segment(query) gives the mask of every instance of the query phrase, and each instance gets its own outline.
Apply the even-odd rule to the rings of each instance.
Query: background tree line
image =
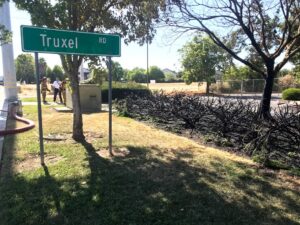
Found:
[[[30,54],[21,54],[15,59],[15,63],[17,80],[21,82],[21,83],[25,82],[26,84],[35,83],[36,83],[35,70],[34,59],[32,55]],[[40,77],[45,77],[49,78],[51,83],[57,78],[61,80],[65,79],[65,75],[63,70],[61,66],[57,65],[55,65],[52,70],[47,64],[44,58],[39,58],[39,65]]]

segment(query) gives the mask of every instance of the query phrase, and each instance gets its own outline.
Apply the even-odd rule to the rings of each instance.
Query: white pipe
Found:
[[[3,75],[4,79],[4,95],[6,100],[14,100],[18,99],[17,93],[16,75],[14,61],[13,47],[12,43],[9,43],[2,46],[1,45],[2,51]],[[1,24],[5,25],[6,29],[12,32],[11,27],[10,13],[9,2],[5,1],[0,9],[0,24]]]

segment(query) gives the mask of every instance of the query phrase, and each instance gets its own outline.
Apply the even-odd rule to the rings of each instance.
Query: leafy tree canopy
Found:
[[[230,66],[225,72],[223,76],[223,80],[239,80],[256,79],[261,79],[261,75],[256,72],[250,69],[249,67],[245,66],[238,66],[240,67],[234,66]]]
[[[22,82],[24,81],[27,83],[31,83],[35,82],[34,60],[33,56],[30,54],[21,54],[16,58],[15,62],[16,72],[17,81],[18,80]]]
[[[0,24],[0,45],[1,45],[11,42],[12,38],[12,33],[7,30],[4,25]],[[5,0],[0,0],[0,6],[1,8]]]
[[[149,75],[149,80],[156,80],[156,82],[160,82],[164,81],[165,77],[164,73],[159,67],[155,66],[151,66],[150,68]]]
[[[55,78],[59,78],[57,79],[61,80],[65,79],[65,75],[62,67],[58,65],[55,65],[52,70],[53,75],[54,73]]]
[[[122,81],[120,80],[124,79],[124,71],[120,63],[118,62],[113,61],[112,64],[112,76],[114,81]]]
[[[134,68],[134,69],[128,72],[128,76],[129,80],[134,81],[140,83],[145,83],[147,82],[147,78],[146,71],[144,69],[140,68]]]
[[[180,51],[182,58],[182,65],[184,69],[183,74],[183,78],[186,83],[197,82],[204,81],[210,83],[214,80],[215,72],[223,70],[226,61],[226,57],[223,50],[214,43],[209,37],[205,36],[204,37],[200,36],[196,36],[192,41],[187,43]]]

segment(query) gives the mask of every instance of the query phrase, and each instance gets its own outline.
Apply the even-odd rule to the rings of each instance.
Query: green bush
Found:
[[[132,82],[126,83],[117,82],[113,82],[112,89],[112,99],[114,100],[118,99],[117,100],[123,99],[127,97],[132,94],[138,95],[139,96],[143,96],[147,95],[151,93],[149,89],[143,85]],[[103,103],[107,103],[108,101],[108,84],[107,82],[102,85],[102,101]]]
[[[282,93],[282,98],[285,100],[300,100],[300,89],[298,88],[289,88],[285,90]]]

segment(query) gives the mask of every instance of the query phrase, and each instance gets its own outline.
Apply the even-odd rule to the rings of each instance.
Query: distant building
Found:
[[[168,74],[168,79],[172,78],[174,80],[178,79],[177,78],[177,73],[174,71],[167,68],[166,68],[162,70],[166,77],[167,77],[166,74],[167,76]]]

